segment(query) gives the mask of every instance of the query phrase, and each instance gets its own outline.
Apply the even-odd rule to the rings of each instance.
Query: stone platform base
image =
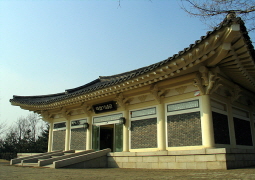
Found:
[[[213,149],[186,150],[178,151],[166,151],[144,152],[120,152],[108,153],[108,167],[113,168],[135,168],[158,169],[229,169],[246,167],[255,165],[255,149],[236,149],[218,148]]]

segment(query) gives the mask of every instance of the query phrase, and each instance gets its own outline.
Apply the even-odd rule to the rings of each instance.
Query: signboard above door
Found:
[[[94,112],[97,113],[95,114],[102,113],[112,111],[117,110],[117,105],[115,101],[109,101],[111,102],[107,102],[99,104],[93,105]]]

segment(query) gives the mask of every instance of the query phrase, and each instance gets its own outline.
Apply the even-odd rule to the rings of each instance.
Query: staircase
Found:
[[[22,158],[12,159],[9,165],[26,166],[38,167],[53,168],[63,168],[61,167],[70,168],[94,168],[107,167],[107,154],[112,150],[108,149],[98,151],[94,152],[94,150],[88,150],[77,152],[74,151],[76,150],[62,151],[57,151],[45,153],[38,155],[31,156]]]

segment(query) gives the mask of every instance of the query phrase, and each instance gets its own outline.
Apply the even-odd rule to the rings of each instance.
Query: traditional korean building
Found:
[[[15,96],[10,100],[11,104],[39,114],[50,124],[48,151],[63,150],[67,151],[73,149],[77,151],[94,149],[99,150],[110,148],[112,152],[108,154],[108,167],[139,168],[196,169],[223,169],[255,165],[255,148],[254,144],[255,132],[254,126],[255,112],[255,80],[254,49],[242,20],[233,15],[229,15],[217,28],[203,36],[193,44],[169,58],[151,65],[127,72],[111,76],[101,76],[97,79],[82,86],[67,90],[63,93],[39,96]]]

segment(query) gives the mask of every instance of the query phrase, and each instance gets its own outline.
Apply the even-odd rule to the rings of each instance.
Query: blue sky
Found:
[[[160,61],[172,56],[192,44],[208,31],[209,29],[197,19],[189,17],[179,6],[180,1],[176,0],[121,0],[121,8],[116,0],[23,0],[5,0],[0,0],[0,57],[1,61],[0,72],[0,122],[5,121],[9,125],[15,121],[19,116],[26,116],[29,112],[18,107],[10,105],[9,100],[14,95],[39,95],[59,93],[65,90],[83,85],[99,77],[116,74],[146,66]]]

